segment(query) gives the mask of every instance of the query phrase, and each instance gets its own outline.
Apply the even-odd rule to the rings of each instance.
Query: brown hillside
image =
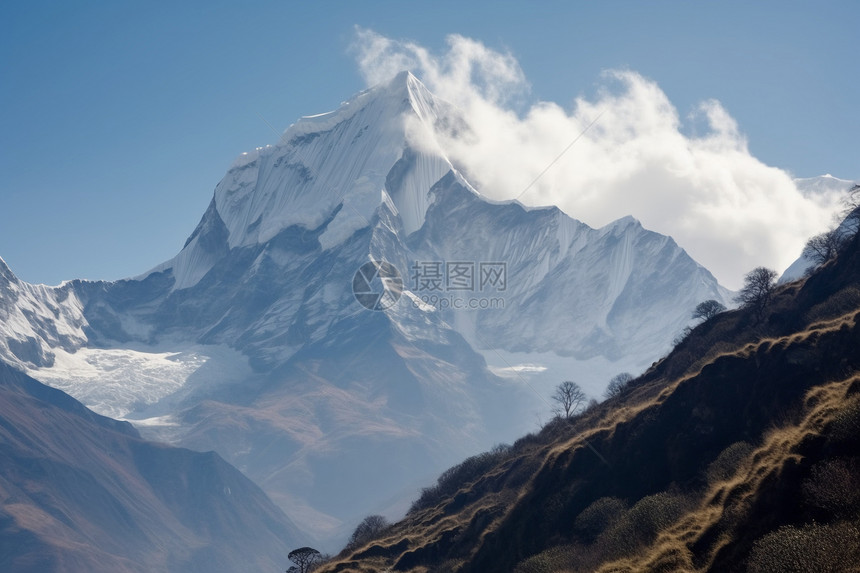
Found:
[[[339,556],[320,571],[436,571],[540,573],[554,571],[848,571],[860,561],[860,379],[860,256],[857,237],[842,256],[806,280],[782,286],[760,323],[746,310],[727,312],[696,328],[673,352],[634,382],[622,395],[598,406],[571,422],[558,421],[504,449],[477,456],[446,472],[435,486],[426,489],[408,516],[375,541]]]

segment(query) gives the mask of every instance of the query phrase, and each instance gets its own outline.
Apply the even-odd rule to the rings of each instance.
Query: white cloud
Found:
[[[390,39],[368,30],[358,29],[355,50],[360,69],[369,85],[377,84],[408,68],[437,95],[461,108],[472,129],[470,136],[451,139],[437,133],[454,163],[462,166],[480,192],[494,199],[518,198],[527,205],[557,205],[570,215],[595,227],[632,213],[647,228],[670,235],[699,262],[711,270],[726,287],[739,288],[744,272],[762,264],[783,271],[798,255],[806,239],[827,227],[839,205],[834,195],[802,195],[786,171],[765,165],[749,153],[746,139],[727,110],[716,100],[703,101],[687,121],[707,127],[702,134],[684,134],[678,111],[655,82],[629,70],[606,70],[596,98],[578,97],[569,110],[552,102],[534,102],[517,114],[529,91],[525,75],[514,57],[490,49],[479,42],[457,35],[448,36],[446,53],[435,55],[415,43]],[[592,127],[529,188],[530,183],[597,118]]]

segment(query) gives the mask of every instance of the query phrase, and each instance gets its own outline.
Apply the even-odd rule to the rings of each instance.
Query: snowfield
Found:
[[[252,374],[246,358],[236,351],[223,346],[193,345],[184,349],[159,352],[153,350],[80,348],[72,354],[60,348],[55,351],[54,365],[48,367],[27,369],[28,374],[75,397],[97,413],[117,419],[124,419],[133,412],[141,412],[167,398],[189,393],[194,385],[216,387]]]

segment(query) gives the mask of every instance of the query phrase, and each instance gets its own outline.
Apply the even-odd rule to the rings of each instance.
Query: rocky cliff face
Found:
[[[221,181],[201,222],[177,257],[137,278],[109,283],[72,281],[54,289],[22,284],[3,266],[0,306],[9,318],[0,323],[0,353],[4,359],[105,414],[133,420],[149,436],[200,449],[217,451],[261,484],[301,525],[330,539],[368,512],[397,511],[420,483],[454,460],[531,429],[555,383],[572,376],[597,397],[612,374],[641,371],[667,349],[697,303],[709,298],[726,301],[729,293],[670,238],[646,230],[629,217],[595,230],[553,208],[528,209],[519,204],[489,202],[454,168],[435,138],[436,129],[466,129],[469,120],[431,95],[415,77],[405,72],[387,84],[359,94],[334,112],[297,121],[277,144],[242,155]],[[395,304],[373,311],[363,307],[352,293],[356,271],[371,260],[391,263],[402,281]],[[378,278],[369,288],[388,289]]]

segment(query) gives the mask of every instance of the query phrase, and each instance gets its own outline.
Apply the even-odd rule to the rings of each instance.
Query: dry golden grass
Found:
[[[860,311],[855,310],[838,317],[817,321],[803,330],[780,337],[770,337],[732,347],[723,342],[717,351],[698,361],[683,375],[674,379],[655,379],[651,383],[632,389],[623,400],[616,400],[613,408],[602,408],[574,423],[578,431],[570,437],[546,444],[538,444],[524,453],[515,455],[434,506],[417,511],[391,529],[388,535],[354,551],[351,555],[331,562],[320,571],[386,571],[408,552],[432,550],[476,522],[480,522],[466,554],[446,563],[445,570],[455,571],[473,557],[516,507],[533,493],[534,477],[574,457],[575,453],[595,442],[611,439],[619,427],[634,420],[650,409],[659,407],[682,385],[699,377],[704,369],[724,359],[753,359],[761,353],[782,352],[794,347],[813,347],[828,334],[857,327]],[[788,422],[768,432],[758,447],[740,463],[731,477],[710,484],[695,507],[658,535],[656,541],[636,555],[605,564],[598,569],[601,573],[621,573],[660,571],[706,571],[711,567],[717,554],[735,538],[734,523],[743,519],[766,479],[780,473],[787,463],[800,461],[798,446],[807,437],[820,434],[825,425],[845,403],[849,386],[860,378],[851,377],[814,387],[806,393],[799,421]],[[495,485],[522,456],[540,462],[526,484],[513,489]],[[480,490],[481,495],[452,511],[450,506],[456,496]],[[699,546],[694,554],[692,547],[711,532],[704,554]],[[429,571],[428,567],[416,566],[407,570],[419,573]],[[357,557],[370,549],[375,551],[375,557]]]
[[[774,473],[779,473],[786,463],[801,460],[794,450],[806,437],[820,433],[826,423],[845,403],[846,393],[851,384],[860,378],[853,376],[846,379],[813,388],[807,394],[804,401],[805,415],[800,423],[772,430],[764,439],[764,443],[749,456],[730,479],[715,484],[706,492],[699,507],[683,517],[674,525],[659,535],[657,541],[642,555],[609,563],[598,569],[602,573],[622,573],[664,571],[707,571],[717,553],[734,538],[730,527],[722,532],[708,551],[706,558],[695,565],[691,547],[714,526],[741,517],[765,480]],[[856,325],[860,316],[860,311],[811,325],[803,331],[779,338],[769,338],[744,345],[732,351],[724,351],[713,355],[695,370],[672,382],[663,385],[661,390],[653,399],[634,402],[611,411],[595,427],[553,447],[550,451],[555,457],[563,452],[581,448],[587,440],[604,431],[613,432],[618,425],[629,421],[646,410],[661,404],[682,384],[698,376],[704,367],[722,358],[749,358],[759,352],[781,349],[806,343],[814,343],[824,334]]]
[[[749,456],[730,479],[716,483],[706,493],[699,507],[686,515],[673,526],[660,534],[653,546],[639,556],[607,564],[599,569],[599,573],[625,573],[655,571],[708,571],[717,553],[735,538],[732,524],[748,510],[751,502],[767,478],[780,473],[787,463],[801,461],[796,451],[803,440],[811,436],[820,435],[825,426],[846,403],[848,388],[855,382],[860,381],[860,376],[852,376],[846,379],[813,388],[808,392],[804,401],[806,411],[800,423],[772,430],[765,436],[764,443]],[[706,532],[720,523],[723,531],[709,548],[703,558],[699,557],[696,564],[691,548]]]

